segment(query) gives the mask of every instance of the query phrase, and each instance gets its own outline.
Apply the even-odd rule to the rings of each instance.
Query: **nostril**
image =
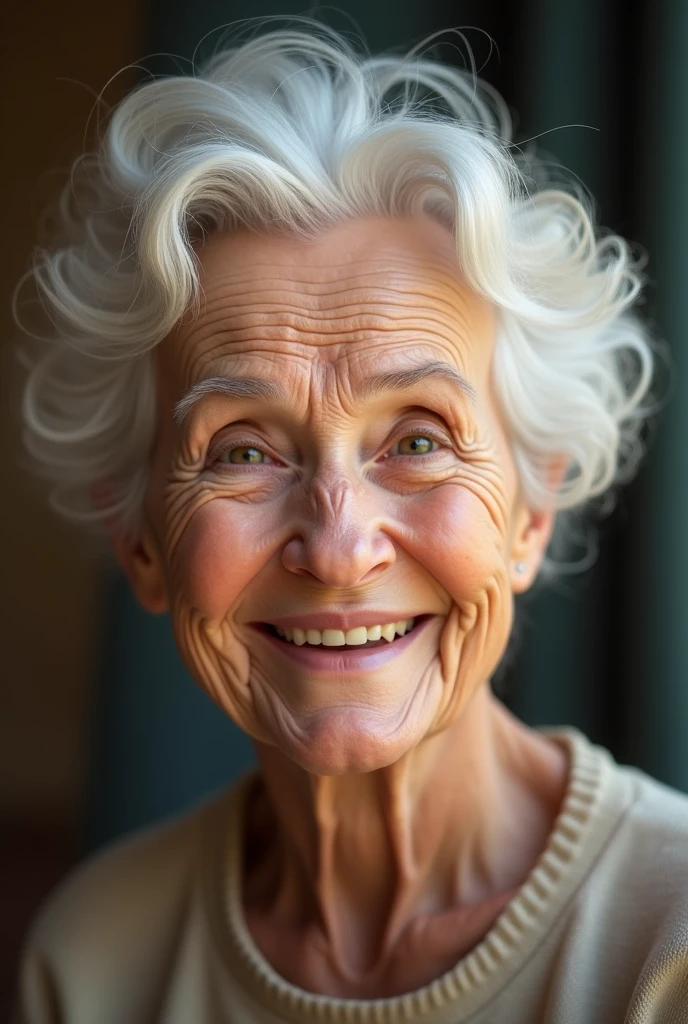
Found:
[[[387,568],[387,564],[379,564],[372,567],[362,578],[356,582],[360,584],[372,582],[380,576]]]
[[[339,523],[336,530],[317,528],[289,539],[282,550],[282,563],[287,570],[297,576],[313,579],[330,587],[343,589],[374,581],[396,560],[394,544],[388,536],[373,531],[369,537],[368,531],[358,528],[345,529],[343,524]]]

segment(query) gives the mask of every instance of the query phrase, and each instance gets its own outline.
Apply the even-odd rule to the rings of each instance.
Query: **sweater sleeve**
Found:
[[[624,1024],[688,1024],[688,915],[684,904],[681,913],[677,913],[671,925],[656,939],[652,950],[638,979]]]
[[[198,835],[198,819],[191,817],[119,842],[74,871],[51,896],[32,927],[23,953],[12,1024],[145,1024],[156,1017],[160,1000],[174,967],[177,943],[183,933]]]

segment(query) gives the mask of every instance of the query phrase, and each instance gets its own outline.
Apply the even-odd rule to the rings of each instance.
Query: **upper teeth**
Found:
[[[280,637],[298,645],[304,644],[330,646],[353,645],[363,645],[369,640],[376,640],[383,638],[391,642],[396,635],[402,636],[413,627],[415,619],[411,618],[382,625],[355,627],[345,632],[337,629],[309,629],[305,630],[297,627],[275,627],[276,631]]]

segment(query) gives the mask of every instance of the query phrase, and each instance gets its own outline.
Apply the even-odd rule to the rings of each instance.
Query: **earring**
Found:
[[[515,571],[520,574],[524,572],[526,568],[525,564],[521,562],[517,562],[514,566]]]

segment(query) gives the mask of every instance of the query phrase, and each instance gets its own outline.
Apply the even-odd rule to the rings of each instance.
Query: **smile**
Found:
[[[283,655],[315,672],[330,673],[344,673],[375,669],[386,664],[403,653],[424,630],[425,626],[433,619],[434,615],[423,615],[398,621],[385,626],[357,627],[347,631],[331,629],[300,629],[296,627],[278,627],[265,623],[258,627],[262,636]],[[363,643],[361,630],[366,630],[366,638]],[[353,643],[349,642],[350,634],[355,634]],[[391,631],[390,627],[395,627],[392,636],[388,639]],[[368,629],[373,634],[368,638]],[[387,636],[382,632],[387,628]],[[300,638],[298,643],[294,634]]]

